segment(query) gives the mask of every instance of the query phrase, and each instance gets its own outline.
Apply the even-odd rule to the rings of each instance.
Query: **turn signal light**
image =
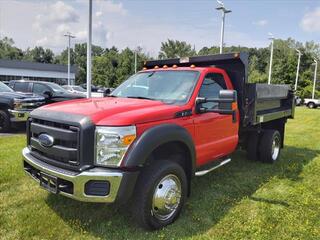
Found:
[[[128,136],[124,136],[122,140],[122,143],[126,146],[128,146],[135,140],[136,136],[137,135],[126,135]]]
[[[233,102],[232,105],[232,110],[237,110],[238,109],[237,104],[237,102]]]

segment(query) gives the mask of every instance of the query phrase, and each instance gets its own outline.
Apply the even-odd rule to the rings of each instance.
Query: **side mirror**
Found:
[[[48,99],[52,98],[52,92],[50,91],[44,91],[43,93],[44,97]]]
[[[213,112],[223,114],[233,115],[235,119],[236,111],[236,109],[234,109],[234,106],[237,102],[237,92],[234,90],[220,90],[219,93],[219,98],[204,98],[198,97],[196,100],[196,109],[197,113]],[[218,108],[213,109],[209,109],[202,106],[203,103],[207,103],[210,102],[218,103]]]

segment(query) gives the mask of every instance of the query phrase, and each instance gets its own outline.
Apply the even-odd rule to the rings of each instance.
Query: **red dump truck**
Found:
[[[150,61],[145,62],[144,69],[131,77],[112,92],[111,96],[100,99],[80,99],[44,106],[33,111],[27,123],[27,147],[23,149],[24,171],[50,192],[68,197],[79,201],[113,203],[131,202],[133,216],[141,226],[150,229],[158,229],[175,221],[192,191],[190,182],[196,176],[202,176],[231,161],[230,155],[239,147],[246,150],[249,159],[270,163],[276,162],[284,145],[285,123],[294,116],[294,95],[289,86],[283,85],[252,84],[247,82],[248,55],[243,52],[217,55]]]

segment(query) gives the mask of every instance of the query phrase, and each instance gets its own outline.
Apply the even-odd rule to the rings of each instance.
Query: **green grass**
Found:
[[[280,161],[273,165],[247,161],[244,152],[238,152],[234,154],[232,163],[212,173],[200,178],[195,178],[192,184],[192,194],[180,218],[173,224],[162,230],[153,232],[147,232],[137,227],[131,219],[125,207],[119,208],[112,205],[80,203],[63,197],[50,194],[43,190],[33,181],[24,175],[21,164],[21,150],[25,144],[25,137],[21,135],[0,138],[0,239],[7,239],[220,239],[320,239],[320,109],[312,110],[304,108],[296,108],[296,119],[289,120],[286,130],[285,148],[283,149]]]

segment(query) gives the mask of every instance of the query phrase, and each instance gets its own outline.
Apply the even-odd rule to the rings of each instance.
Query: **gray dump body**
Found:
[[[247,126],[259,124],[282,118],[294,118],[294,110],[295,104],[293,91],[291,89],[289,85],[261,84],[246,84],[246,113],[243,120],[243,125]]]

